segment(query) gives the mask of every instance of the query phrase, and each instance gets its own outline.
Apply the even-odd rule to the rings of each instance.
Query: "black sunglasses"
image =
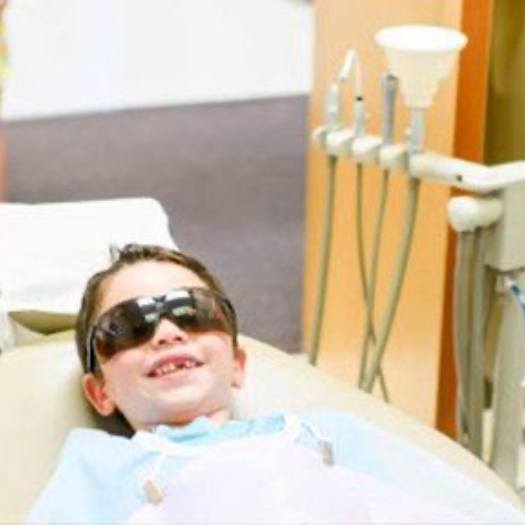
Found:
[[[215,330],[226,332],[232,335],[235,347],[237,326],[235,311],[232,304],[225,296],[205,288],[177,288],[164,295],[139,297],[117,304],[99,317],[88,333],[86,344],[86,368],[88,372],[93,372],[95,363],[95,350],[102,356],[109,358],[118,352],[144,343],[152,338],[158,325],[163,318],[169,319],[184,331],[203,332]]]

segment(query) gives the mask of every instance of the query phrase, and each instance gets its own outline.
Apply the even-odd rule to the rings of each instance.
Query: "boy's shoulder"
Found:
[[[76,523],[81,515],[84,522],[103,523],[123,522],[120,507],[115,509],[112,503],[106,501],[108,487],[122,487],[122,494],[118,491],[118,497],[122,501],[121,506],[126,509],[133,503],[134,492],[131,488],[130,473],[143,457],[144,453],[128,438],[109,434],[102,430],[83,428],[75,428],[69,432],[61,451],[54,472],[34,505],[28,520],[29,523]]]

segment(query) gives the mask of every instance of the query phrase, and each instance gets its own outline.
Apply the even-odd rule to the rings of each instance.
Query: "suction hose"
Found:
[[[487,322],[493,289],[492,276],[485,264],[485,241],[487,228],[499,220],[502,214],[502,201],[497,198],[464,196],[450,198],[447,208],[449,221],[452,227],[457,233],[457,243],[453,298],[453,329],[454,351],[458,381],[458,405],[457,410],[459,441],[478,457],[482,457],[483,447],[483,420],[485,387],[484,383],[485,345]]]
[[[337,167],[337,157],[332,155],[327,155],[326,183],[326,187],[324,203],[324,215],[322,235],[321,240],[320,261],[316,302],[310,347],[308,353],[308,360],[312,365],[316,365],[318,358],[326,298],[328,274],[329,267],[332,238],[336,175]]]
[[[473,278],[472,287],[471,328],[472,332],[469,363],[468,403],[467,407],[469,434],[468,446],[470,451],[481,458],[482,454],[483,438],[484,381],[484,358],[485,312],[485,292],[484,287],[486,280],[486,271],[484,263],[485,249],[485,230],[477,229],[474,233],[474,256],[472,278]]]
[[[368,374],[365,373],[365,378],[363,383],[363,387],[368,393],[373,390],[375,379],[378,374],[397,308],[407,266],[413,237],[415,220],[417,213],[417,206],[419,198],[420,180],[409,175],[408,182],[407,203],[405,213],[405,217],[400,249],[396,263],[392,280],[392,285],[390,289],[387,304],[378,335],[377,342],[371,356],[371,363]]]
[[[377,279],[378,260],[388,192],[389,178],[389,169],[382,172],[379,204],[374,227],[370,267],[370,273],[367,279],[363,231],[363,197],[362,179],[363,173],[362,164],[358,164],[356,182],[356,233],[359,269],[361,284],[365,305],[365,323],[361,347],[360,366],[358,382],[358,386],[362,387],[365,372],[367,365],[369,343],[376,344],[376,337],[373,320],[374,316],[375,294]],[[389,395],[383,372],[380,367],[379,375],[383,398],[389,402]]]
[[[368,343],[376,344],[376,337],[374,325],[374,312],[377,278],[378,262],[389,184],[390,170],[382,170],[379,204],[374,226],[369,279],[367,283],[365,270],[360,270],[366,310],[365,315],[365,321],[361,346],[360,368],[358,382],[358,386],[362,389],[365,374],[368,364]],[[381,89],[383,97],[383,114],[382,129],[383,145],[392,144],[394,135],[395,102],[398,86],[398,79],[390,73],[385,73],[381,79]],[[360,181],[357,190],[357,209],[358,217],[356,221],[358,229],[358,250],[360,264],[365,268],[362,220],[362,184]],[[379,374],[383,396],[385,400],[390,401],[383,372],[379,367]]]
[[[458,393],[457,422],[459,433],[459,440],[464,446],[468,445],[468,436],[469,432],[467,412],[469,387],[468,377],[470,364],[470,335],[471,331],[470,294],[471,264],[473,253],[473,231],[461,231],[457,233],[456,256],[454,275],[453,302],[453,337],[455,361],[458,379]]]

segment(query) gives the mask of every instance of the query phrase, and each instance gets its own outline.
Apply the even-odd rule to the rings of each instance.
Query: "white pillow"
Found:
[[[167,215],[159,202],[150,198],[135,198],[65,203],[37,204],[0,203],[0,346],[6,347],[13,343],[4,339],[12,339],[12,331],[4,324],[9,322],[6,317],[9,312],[40,312],[50,314],[74,316],[78,309],[82,292],[89,276],[110,264],[110,246],[120,247],[131,242],[160,245],[172,248],[177,247],[170,234]]]

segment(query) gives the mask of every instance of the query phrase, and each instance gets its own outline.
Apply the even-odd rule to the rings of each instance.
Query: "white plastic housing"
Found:
[[[340,128],[340,129],[333,131],[327,133],[324,146],[327,154],[337,156],[352,157],[352,146],[355,136],[354,130],[351,128]]]
[[[420,178],[433,180],[444,183],[463,189],[484,193],[495,190],[494,183],[497,182],[491,176],[491,169],[483,165],[437,154],[430,152],[416,154],[411,156],[409,162],[409,170],[412,176]]]
[[[455,30],[435,26],[413,25],[386,28],[381,30],[376,35],[376,40],[385,52],[389,71],[399,79],[401,91],[407,106],[411,108],[428,108],[432,103],[439,81],[449,75],[458,52],[466,45],[467,40],[466,36]]]
[[[455,187],[479,193],[488,193],[500,190],[510,186],[517,185],[525,183],[525,161],[521,161],[497,165],[491,167],[429,152],[412,155],[409,162],[409,170],[411,175],[415,177],[433,180],[451,185]]]
[[[525,245],[523,241],[525,228],[525,183],[509,185],[501,191],[498,196],[502,200],[503,208],[503,215],[494,228],[489,231],[489,235],[485,262],[490,266],[501,271],[522,270],[525,266]]]
[[[467,196],[452,197],[448,202],[447,209],[449,221],[454,230],[458,232],[474,231],[477,228],[482,228],[487,227],[495,223],[501,218],[503,211],[503,206],[501,200],[497,198],[486,198]]]
[[[382,137],[371,135],[364,135],[366,136],[359,137],[354,140],[352,144],[352,151],[356,161],[365,164],[377,163],[379,154],[379,151],[382,144]]]
[[[406,144],[387,144],[382,146],[379,153],[379,163],[382,168],[391,170],[400,169],[406,171],[408,168],[408,149]]]
[[[321,148],[325,147],[326,136],[329,128],[326,126],[318,126],[318,127],[314,129],[311,135],[312,140],[315,145]]]

